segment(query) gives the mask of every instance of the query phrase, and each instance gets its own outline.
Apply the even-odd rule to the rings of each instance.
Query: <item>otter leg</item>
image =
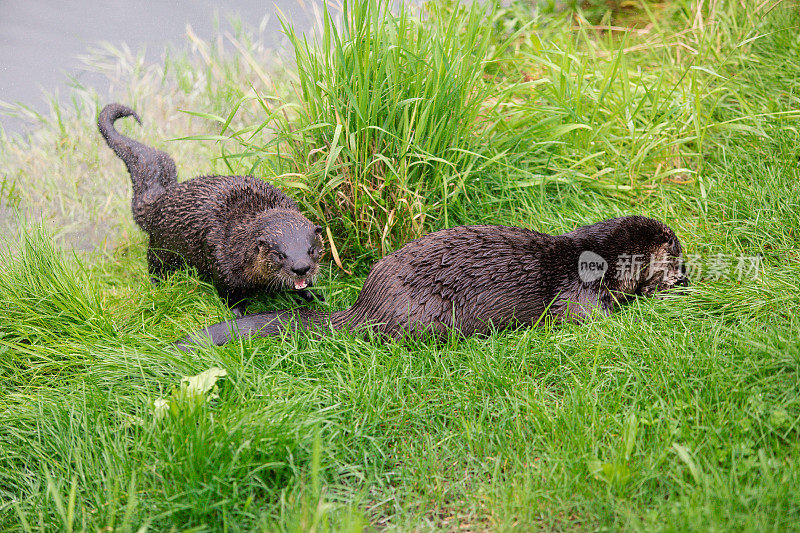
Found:
[[[237,318],[244,316],[247,308],[247,302],[243,293],[236,291],[228,291],[218,288],[219,295],[224,300],[231,310],[232,314]]]
[[[182,266],[183,262],[179,255],[171,251],[163,249],[155,248],[151,246],[147,250],[148,271],[151,277],[151,283],[158,283],[159,279],[163,279]]]
[[[246,307],[247,307],[245,303],[240,301],[240,302],[236,304],[230,308],[232,313],[236,318],[240,318],[244,316],[246,312]]]

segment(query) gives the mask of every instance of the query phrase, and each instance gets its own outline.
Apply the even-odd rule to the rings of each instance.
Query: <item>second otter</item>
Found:
[[[104,106],[98,117],[98,127],[110,148],[123,160],[130,174],[133,186],[132,208],[134,220],[149,235],[148,268],[151,277],[160,278],[187,264],[196,268],[201,277],[211,281],[238,317],[245,309],[244,299],[257,292],[289,288],[308,301],[315,298],[308,289],[318,271],[322,250],[321,229],[300,213],[294,201],[265,181],[249,176],[202,176],[178,184],[175,163],[169,155],[119,134],[112,125],[118,118],[131,116],[141,123],[134,110],[119,104]]]
[[[214,324],[179,341],[176,346],[186,350],[199,343],[225,344],[234,336],[264,336],[299,327],[312,328],[322,332],[339,328],[371,329],[389,337],[415,336],[427,332],[440,339],[452,330],[465,336],[513,326],[536,325],[544,315],[557,320],[580,321],[595,311],[608,314],[620,304],[639,295],[649,296],[659,291],[687,284],[679,240],[668,226],[649,218],[633,216],[606,220],[556,237],[516,227],[496,226],[463,226],[437,231],[408,244],[377,262],[369,273],[354,305],[347,309],[330,313],[301,309],[250,315],[231,321]]]

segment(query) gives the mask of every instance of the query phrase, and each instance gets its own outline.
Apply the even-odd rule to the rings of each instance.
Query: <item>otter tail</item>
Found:
[[[182,351],[192,351],[199,345],[222,345],[234,339],[255,336],[265,337],[271,335],[277,334],[290,329],[314,329],[323,334],[331,329],[331,320],[346,312],[327,313],[315,311],[303,308],[296,309],[262,313],[244,316],[238,319],[220,322],[207,327],[202,330],[192,333],[175,342],[174,345]]]
[[[132,210],[134,220],[147,232],[145,213],[149,204],[155,199],[177,183],[177,175],[175,163],[169,155],[164,152],[152,148],[120,134],[114,127],[114,122],[119,118],[131,116],[141,125],[141,120],[132,109],[117,103],[113,103],[104,107],[98,117],[98,128],[108,145],[125,164],[130,174],[133,187]]]

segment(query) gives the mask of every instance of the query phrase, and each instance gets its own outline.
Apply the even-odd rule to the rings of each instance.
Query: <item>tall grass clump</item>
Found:
[[[63,382],[67,376],[83,369],[94,360],[92,354],[76,351],[72,343],[90,343],[102,338],[116,338],[115,324],[104,311],[98,285],[77,258],[56,248],[50,235],[39,227],[23,235],[15,245],[5,242],[6,248],[0,251],[0,300],[3,309],[0,325],[0,387],[9,391],[35,383]]]
[[[262,146],[242,131],[232,135],[247,148],[237,156],[255,158],[255,166],[277,154],[286,165],[283,173],[301,178],[308,206],[331,225],[332,233],[344,241],[344,249],[377,249],[383,254],[420,235],[428,217],[449,226],[452,207],[462,200],[465,184],[480,159],[475,151],[481,124],[481,112],[490,87],[482,81],[491,41],[485,6],[452,9],[431,4],[425,22],[401,5],[394,15],[387,0],[344,1],[341,24],[326,7],[322,14],[320,38],[310,41],[291,27],[285,26],[296,58],[300,103],[273,108],[267,99],[261,100],[267,115],[255,129],[257,133],[268,126],[278,137]]]
[[[104,314],[96,285],[78,260],[55,248],[51,235],[40,227],[22,235],[13,255],[8,242],[0,254],[0,259],[5,266],[0,272],[0,299],[3,303],[4,320],[0,324],[0,336],[34,344],[49,339],[91,332],[101,335],[113,334],[113,328]]]

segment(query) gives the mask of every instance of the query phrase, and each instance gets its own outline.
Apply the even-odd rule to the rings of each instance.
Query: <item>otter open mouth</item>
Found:
[[[305,289],[308,285],[307,280],[303,279],[296,279],[294,282],[294,287],[296,290],[300,290]]]

